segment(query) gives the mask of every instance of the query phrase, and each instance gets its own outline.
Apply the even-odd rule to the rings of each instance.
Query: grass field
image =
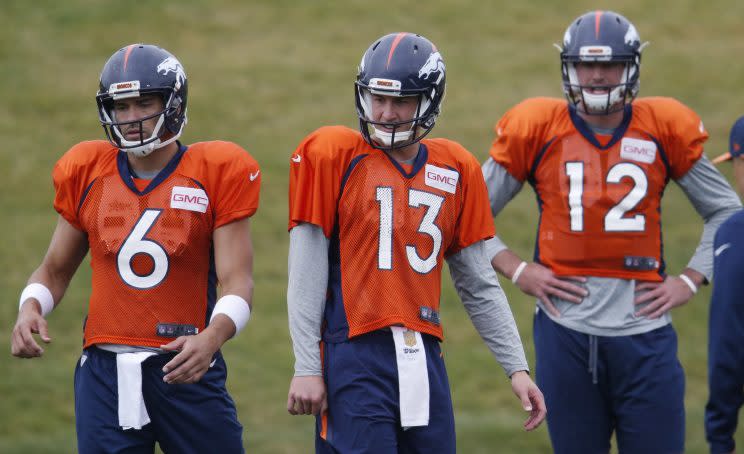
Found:
[[[312,453],[313,419],[288,416],[284,405],[293,362],[286,320],[286,233],[288,156],[308,132],[324,124],[356,125],[352,86],[359,57],[374,38],[393,31],[415,31],[437,43],[448,66],[448,92],[443,115],[433,135],[459,140],[481,160],[486,159],[493,124],[506,109],[526,96],[561,96],[558,54],[551,44],[560,41],[567,23],[579,14],[596,7],[615,7],[634,22],[643,40],[649,40],[641,73],[641,94],[672,96],[696,109],[712,135],[707,148],[710,157],[726,149],[729,125],[744,111],[741,19],[744,15],[744,3],[737,0],[676,0],[611,2],[527,0],[520,2],[487,2],[475,0],[385,3],[355,0],[322,2],[213,0],[119,2],[87,0],[49,1],[4,0],[0,12],[0,213],[0,300],[0,405],[0,453],[75,453],[72,371],[79,352],[90,275],[86,260],[74,279],[61,306],[49,317],[52,339],[43,358],[24,362],[9,356],[9,340],[17,309],[17,295],[43,256],[56,220],[50,174],[54,162],[75,142],[104,136],[97,120],[94,97],[101,67],[112,51],[132,42],[158,43],[178,56],[186,68],[190,83],[189,124],[184,135],[186,143],[217,138],[235,141],[249,150],[263,166],[262,206],[252,225],[255,245],[255,280],[254,317],[246,331],[225,347],[230,373],[228,385],[237,405],[249,453]],[[443,295],[446,355],[455,408],[460,453],[550,453],[546,426],[528,435],[521,430],[523,415],[502,372],[474,331],[447,280]],[[680,357],[687,373],[687,452],[704,453],[703,414],[707,393],[706,363],[708,287],[688,305],[675,311]],[[667,191],[664,204],[665,250],[670,272],[680,272],[698,241],[702,224],[676,185]],[[524,256],[531,256],[536,212],[530,189],[519,195],[496,221],[502,237]],[[532,364],[531,330],[532,300],[504,282]]]

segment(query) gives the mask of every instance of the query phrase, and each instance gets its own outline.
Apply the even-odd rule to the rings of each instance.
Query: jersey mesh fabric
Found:
[[[708,136],[698,116],[687,107],[670,98],[645,98],[636,100],[626,111],[623,121],[613,135],[595,135],[584,121],[561,100],[549,98],[532,98],[521,103],[505,114],[496,126],[497,135],[490,152],[492,158],[520,182],[529,181],[534,187],[541,211],[535,258],[559,275],[584,275],[655,281],[661,281],[663,272],[661,217],[661,199],[669,179],[680,179],[702,155],[702,146]]]
[[[331,242],[329,258],[330,274],[323,339],[330,342],[336,342],[391,325],[401,325],[442,338],[442,329],[437,320],[439,305],[443,257],[495,234],[490,215],[487,192],[478,161],[459,144],[443,139],[425,139],[412,165],[403,167],[383,152],[367,145],[358,131],[333,125],[313,132],[297,147],[290,163],[289,228],[304,222],[319,225]]]
[[[441,328],[435,324],[419,317],[423,307],[439,312],[439,305],[443,256],[451,244],[462,204],[462,190],[449,194],[426,185],[423,168],[412,178],[404,178],[387,157],[375,152],[359,162],[349,177],[339,204],[339,220],[340,256],[342,264],[342,286],[350,332],[350,337],[386,326],[400,324],[419,331],[442,337]]]
[[[81,209],[81,219],[90,240],[92,275],[91,306],[85,329],[86,344],[105,342],[153,346],[158,346],[168,342],[167,338],[155,339],[157,323],[191,324],[203,330],[206,322],[207,284],[210,267],[211,229],[211,213],[169,208],[169,204],[173,187],[199,188],[194,182],[180,175],[173,175],[147,194],[137,195],[123,185],[118,173],[98,178],[91,188]],[[118,255],[139,249],[127,263],[120,263]],[[162,280],[153,275],[156,267],[168,267]],[[163,250],[166,256],[144,252],[148,246]],[[141,279],[132,278],[127,272],[126,266],[131,266],[132,273]],[[158,217],[152,222],[144,214],[149,212]],[[134,230],[139,225],[138,232],[147,231],[143,236]]]
[[[204,329],[216,294],[216,279],[212,249],[212,232],[222,225],[254,214],[258,205],[260,177],[257,163],[241,148],[228,142],[204,142],[181,148],[161,173],[152,181],[132,178],[125,153],[118,153],[104,141],[78,143],[59,160],[53,173],[56,191],[55,209],[74,226],[86,233],[89,242],[92,272],[91,295],[85,329],[85,346],[102,343],[148,346],[160,346],[173,339],[157,335],[157,324],[162,323],[194,325],[200,331]]]

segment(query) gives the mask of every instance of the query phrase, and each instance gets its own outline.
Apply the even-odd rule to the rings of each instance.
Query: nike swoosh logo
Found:
[[[215,359],[209,364],[209,368],[212,368],[216,362],[216,359]]]
[[[299,155],[294,155],[291,159],[292,161],[296,163],[300,163],[302,159],[303,158]]]
[[[254,174],[252,173],[249,175],[250,181],[254,181],[258,176],[260,172],[260,170]]]
[[[714,251],[714,256],[718,256],[727,249],[731,247],[731,243],[725,243]]]

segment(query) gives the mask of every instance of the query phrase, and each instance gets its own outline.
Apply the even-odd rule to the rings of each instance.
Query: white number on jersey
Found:
[[[634,164],[623,162],[612,167],[607,174],[606,180],[607,184],[618,184],[626,177],[633,179],[633,187],[630,191],[622,200],[609,210],[604,219],[604,229],[608,232],[641,232],[645,230],[645,216],[640,213],[628,218],[624,217],[626,213],[636,207],[648,192],[648,180],[646,175],[640,167]],[[583,203],[582,199],[584,184],[584,162],[566,162],[566,173],[569,178],[569,189],[568,200],[571,231],[580,232],[584,230]]]
[[[426,207],[426,212],[416,232],[432,237],[433,245],[431,254],[425,258],[421,258],[415,246],[406,245],[406,256],[411,267],[416,271],[423,274],[427,273],[436,268],[438,255],[442,245],[442,231],[435,223],[443,202],[443,197],[427,192],[409,188],[408,195],[408,206],[415,208]],[[380,218],[378,257],[378,269],[392,270],[393,218],[393,191],[391,187],[378,187],[376,191],[376,199],[380,206]]]
[[[154,241],[146,239],[145,236],[163,211],[156,209],[147,209],[138,220],[133,229],[120,248],[117,258],[117,269],[124,282],[133,287],[140,289],[146,289],[154,287],[161,283],[168,273],[169,263],[167,254],[161,245]],[[131,265],[131,261],[135,255],[140,253],[148,255],[153,260],[153,269],[148,275],[140,275],[134,272]]]

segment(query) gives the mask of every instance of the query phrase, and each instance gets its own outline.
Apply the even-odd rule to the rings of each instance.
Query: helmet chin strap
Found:
[[[396,131],[394,135],[395,139],[393,143],[393,134],[379,129],[373,126],[372,129],[371,138],[375,140],[380,142],[383,146],[389,146],[410,140],[414,130],[403,131],[399,132]]]
[[[180,136],[186,123],[184,120],[177,134],[162,142],[159,137],[152,141],[141,145],[137,145],[141,141],[127,141],[122,135],[117,126],[113,128],[120,141],[120,149],[137,157],[143,157],[147,156],[156,150],[166,146],[177,140]],[[165,115],[163,114],[158,121],[151,136],[148,140],[157,135],[162,127]]]
[[[617,103],[622,99],[621,94],[625,87],[617,87],[611,90],[606,94],[595,94],[591,93],[586,90],[582,90],[583,101],[585,109],[589,112],[598,113],[603,112]]]

